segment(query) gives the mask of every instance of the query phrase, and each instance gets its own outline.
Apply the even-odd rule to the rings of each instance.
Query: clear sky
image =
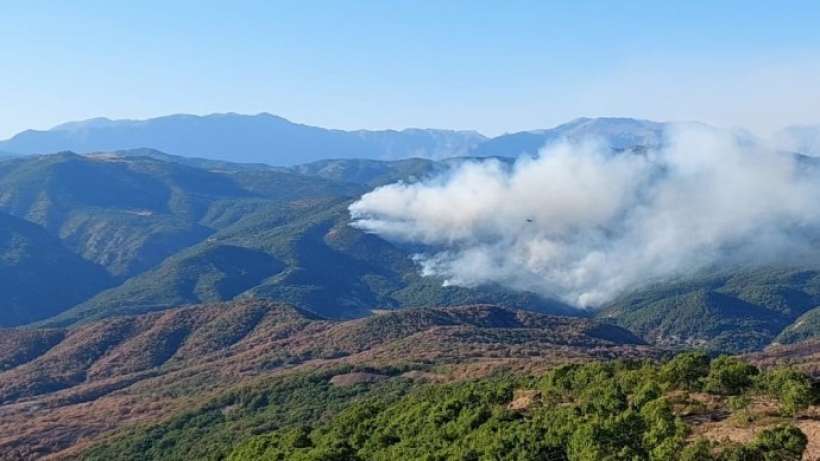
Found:
[[[792,123],[820,123],[820,2],[690,1],[686,2],[558,1],[372,1],[284,2],[262,1],[0,1],[0,139],[26,128],[44,129],[65,121],[94,117],[143,118],[173,113],[270,112],[299,122],[334,128],[385,128],[426,127],[473,129],[489,134],[548,127],[578,116],[627,116],[665,120],[698,120],[728,127],[744,126],[760,133]]]

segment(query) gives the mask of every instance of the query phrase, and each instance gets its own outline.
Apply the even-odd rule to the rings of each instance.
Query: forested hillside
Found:
[[[190,458],[244,460],[320,459],[357,460],[398,459],[537,459],[578,461],[617,460],[800,460],[809,445],[805,431],[817,431],[818,422],[814,417],[795,420],[794,415],[804,415],[817,397],[805,375],[786,369],[761,370],[738,359],[726,357],[711,360],[703,354],[689,353],[660,364],[644,362],[596,362],[560,366],[544,374],[502,374],[448,384],[432,384],[407,380],[408,374],[349,373],[345,375],[316,374],[275,381],[267,388],[245,389],[211,401],[201,408],[178,416],[161,425],[134,431],[87,451],[89,459],[120,457],[180,459]],[[726,427],[743,427],[744,438],[720,439],[720,434]],[[807,454],[809,460],[817,454],[816,440]]]
[[[49,284],[39,294],[24,284],[12,283],[12,272],[2,280],[12,296],[53,296],[58,285],[75,290],[48,306],[22,300],[27,315],[8,315],[5,325],[17,325],[56,315],[71,307],[76,307],[47,323],[54,326],[117,314],[145,312],[187,303],[227,300],[240,296],[263,297],[291,303],[334,317],[355,317],[369,314],[371,309],[489,302],[571,314],[572,308],[525,293],[517,293],[497,287],[473,289],[441,286],[441,281],[422,279],[410,257],[412,252],[348,227],[347,205],[377,177],[327,176],[307,166],[304,173],[260,166],[189,160],[152,151],[141,150],[86,156],[68,153],[0,161],[0,209],[29,222],[64,248],[89,269],[74,271],[69,279]],[[401,163],[388,165],[390,180],[412,177],[420,172]],[[41,257],[40,264],[39,270],[52,270]]]
[[[6,259],[10,271],[3,280],[17,306],[25,306],[25,315],[8,313],[5,326],[44,320],[44,325],[63,326],[109,316],[159,310],[182,304],[256,297],[287,302],[326,316],[344,318],[368,315],[374,309],[480,303],[491,303],[573,315],[594,314],[625,326],[654,344],[674,346],[697,346],[726,351],[758,350],[773,342],[792,342],[817,336],[809,311],[820,304],[816,267],[725,268],[720,272],[662,282],[624,294],[598,311],[583,312],[553,300],[492,285],[470,288],[442,285],[442,279],[421,276],[412,255],[424,248],[400,246],[351,227],[347,207],[359,195],[383,183],[420,180],[471,160],[455,159],[442,162],[414,159],[397,161],[327,160],[286,169],[175,156],[147,149],[85,155],[66,153],[0,161],[0,210],[31,224],[26,230],[52,240],[51,256],[70,258],[85,269],[70,271],[72,277],[40,285],[47,288],[36,293],[24,284],[11,281],[22,273],[23,259]],[[47,276],[50,267],[32,253],[26,266]],[[51,296],[58,291],[67,293],[49,307],[37,303],[36,296]]]
[[[3,302],[0,311],[0,326],[25,324],[54,315],[100,291],[113,285],[112,277],[104,268],[73,253],[58,239],[33,223],[0,212],[0,284],[3,290]]]
[[[760,349],[773,342],[794,342],[797,338],[807,339],[816,335],[817,331],[812,322],[811,310],[820,304],[820,272],[813,265],[805,268],[788,268],[770,267],[751,270],[742,268],[655,285],[621,297],[599,313],[600,317],[617,322],[657,344],[674,346],[703,347],[719,351],[746,351]]]

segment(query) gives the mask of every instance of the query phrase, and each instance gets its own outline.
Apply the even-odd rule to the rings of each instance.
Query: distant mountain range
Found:
[[[214,160],[287,166],[329,159],[348,159],[393,160],[413,157],[431,159],[471,156],[485,157],[490,156],[514,157],[524,154],[535,154],[546,144],[563,140],[576,141],[595,139],[615,150],[663,145],[668,127],[681,125],[628,118],[580,118],[553,128],[505,134],[494,138],[488,138],[474,131],[416,129],[371,131],[367,130],[349,131],[327,129],[294,123],[281,117],[265,113],[254,115],[228,113],[202,116],[190,115],[173,115],[143,120],[113,120],[101,118],[65,123],[46,131],[26,130],[0,143],[0,153],[23,155],[71,151],[79,153],[149,148],[176,155]]]
[[[419,129],[372,131],[347,131],[327,129],[298,124],[270,114],[246,115],[229,113],[203,116],[187,115],[173,115],[144,120],[114,120],[99,118],[62,124],[45,131],[28,130],[0,143],[0,150],[16,154],[32,154],[49,153],[67,150],[82,153],[147,147],[178,155],[242,162],[257,162],[278,165],[290,165],[329,158],[353,158],[393,159],[411,157],[424,157],[435,158],[464,155],[487,138],[473,131]]]

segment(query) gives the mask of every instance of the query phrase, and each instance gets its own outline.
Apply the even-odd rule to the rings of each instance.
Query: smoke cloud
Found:
[[[466,163],[446,174],[417,183],[393,183],[368,193],[350,207],[354,226],[390,240],[426,245],[428,251],[415,255],[423,274],[443,277],[447,284],[470,287],[493,281],[514,289],[531,291],[583,307],[601,305],[627,289],[723,264],[793,263],[814,251],[810,237],[820,222],[820,176],[807,161],[760,146],[739,143],[735,136],[704,127],[680,126],[667,131],[665,147],[652,150],[616,153],[594,142],[556,145],[546,148],[535,158],[523,158],[512,164],[491,160]]]

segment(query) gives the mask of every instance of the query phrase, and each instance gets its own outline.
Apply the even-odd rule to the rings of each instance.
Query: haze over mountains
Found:
[[[365,130],[348,131],[327,129],[295,123],[271,114],[246,115],[228,113],[202,116],[181,114],[142,120],[114,120],[100,118],[64,123],[46,131],[26,130],[0,143],[0,151],[10,155],[51,153],[66,150],[83,153],[141,148],[150,148],[171,154],[237,162],[263,163],[280,166],[288,166],[320,160],[344,158],[391,160],[413,157],[436,159],[469,156],[498,156],[513,157],[524,154],[535,155],[544,145],[564,140],[600,139],[612,149],[626,149],[637,146],[650,147],[663,145],[666,128],[679,123],[664,123],[626,118],[580,118],[552,128],[506,134],[493,138],[488,138],[476,132],[430,129],[383,130],[379,131]],[[804,143],[786,142],[786,135],[795,129],[786,129],[780,137],[788,148],[808,145],[803,134]],[[801,134],[811,129],[803,126]]]
[[[355,158],[394,159],[410,157],[426,157],[435,158],[466,155],[486,138],[476,132],[424,129],[409,129],[401,131],[353,131],[331,130],[294,123],[271,114],[245,115],[229,113],[203,116],[187,115],[173,115],[144,120],[112,120],[100,118],[62,124],[46,131],[28,130],[0,143],[0,150],[18,154],[47,153],[68,150],[81,153],[136,148],[151,148],[178,155],[199,157],[240,162],[258,162],[279,165],[290,165],[329,158]]]

